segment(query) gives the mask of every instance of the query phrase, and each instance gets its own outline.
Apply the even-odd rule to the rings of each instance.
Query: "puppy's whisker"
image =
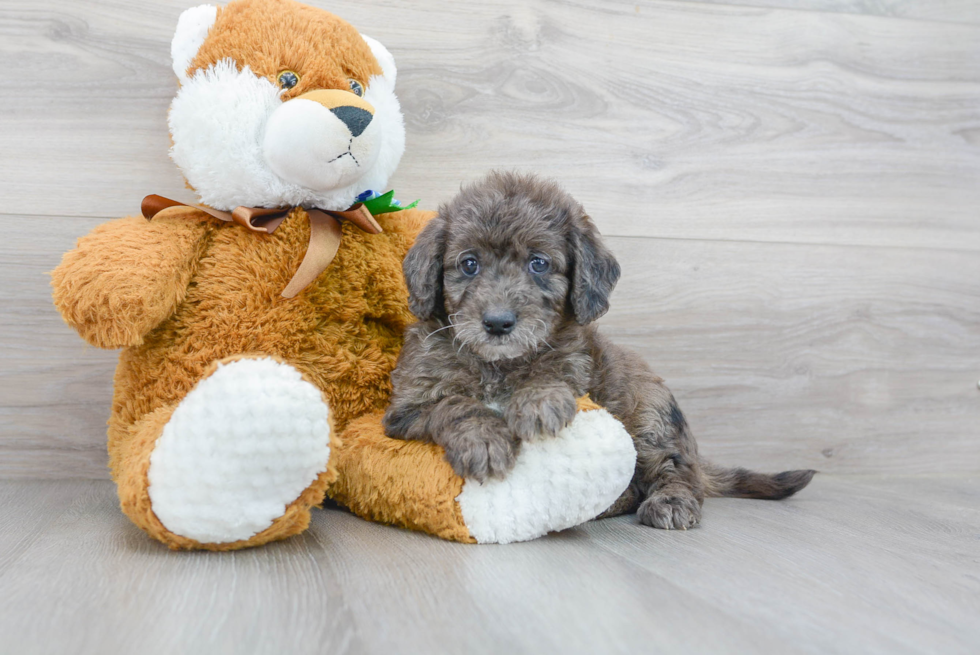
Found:
[[[423,340],[423,345],[434,335],[445,330],[455,327],[452,323],[451,324],[441,328],[434,330],[427,335]]]
[[[548,332],[548,327],[544,320],[537,318],[532,318],[533,322],[540,323],[542,330],[546,335]],[[553,351],[554,347],[543,337],[537,337],[537,341],[546,345],[549,349]]]
[[[454,332],[453,341],[454,348],[459,342],[459,347],[455,349],[458,357],[462,349],[466,345],[466,341],[464,338],[468,330],[475,327],[475,323],[471,321],[464,321],[453,325],[458,329]],[[452,316],[457,316],[462,312],[458,312]]]
[[[459,316],[462,312],[456,312],[447,316],[450,325],[448,325],[432,331],[423,338],[422,345],[425,346],[431,337],[437,333],[459,326],[459,324],[455,323],[454,319]],[[458,337],[454,335],[454,342]]]

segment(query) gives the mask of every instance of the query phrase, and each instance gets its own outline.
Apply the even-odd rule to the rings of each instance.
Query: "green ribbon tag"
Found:
[[[417,206],[419,199],[406,206],[402,206],[398,201],[394,200],[394,190],[391,190],[382,195],[362,201],[364,205],[372,215],[395,212],[413,208]]]

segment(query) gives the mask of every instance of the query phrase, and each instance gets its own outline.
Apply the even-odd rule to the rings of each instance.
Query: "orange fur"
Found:
[[[370,77],[381,74],[381,68],[357,30],[348,23],[325,11],[288,0],[237,0],[225,7],[219,8],[216,22],[209,36],[188,69],[189,74],[230,57],[241,68],[247,65],[258,76],[267,78],[277,86],[277,76],[281,71],[290,70],[300,74],[299,83],[282,96],[284,100],[318,89],[349,89],[349,79],[355,79],[366,88]]]
[[[373,236],[344,223],[342,245],[331,266],[293,300],[279,295],[303,259],[309,240],[309,221],[304,209],[294,209],[273,234],[256,234],[233,224],[222,223],[191,207],[174,207],[147,221],[140,217],[123,218],[98,227],[67,254],[52,275],[54,303],[64,317],[89,343],[106,348],[121,348],[107,437],[110,465],[124,511],[141,529],[174,548],[210,548],[223,550],[255,545],[302,531],[309,522],[309,510],[338,478],[333,456],[327,470],[269,528],[247,540],[230,544],[201,544],[169,532],[154,515],[148,492],[147,472],[155,443],[178,403],[221,362],[251,356],[273,357],[294,367],[321,391],[330,408],[332,454],[344,450],[338,436],[355,417],[385,409],[390,392],[389,376],[401,346],[403,330],[411,320],[400,263],[430,214],[416,209],[376,217],[385,232]],[[351,78],[367,86],[369,78],[383,71],[357,30],[329,13],[288,0],[237,0],[220,10],[188,73],[228,58],[275,83],[279,72],[288,69],[300,73],[300,83],[283,95],[284,101],[311,89],[347,89]],[[357,472],[357,458],[345,458],[346,470]]]
[[[400,262],[432,213],[410,209],[376,217],[384,232],[371,236],[345,222],[341,247],[331,266],[293,300],[279,295],[303,259],[309,240],[309,221],[304,209],[294,209],[273,234],[258,234],[214,219],[192,207],[174,207],[148,221],[140,217],[125,218],[97,227],[66,255],[52,275],[54,302],[66,321],[90,343],[105,348],[121,348],[107,437],[110,463],[123,511],[143,530],[173,548],[236,549],[299,533],[309,524],[309,508],[321,502],[330,484],[345,490],[336,462],[344,462],[344,471],[357,477],[366,463],[361,456],[345,456],[341,434],[353,419],[385,409],[391,391],[389,377],[402,343],[402,332],[411,320]],[[271,357],[291,365],[320,390],[331,411],[331,459],[326,471],[267,529],[249,539],[229,544],[204,544],[170,533],[152,511],[147,473],[155,444],[180,401],[221,362],[252,356]],[[312,89],[347,89],[351,78],[366,86],[370,77],[383,71],[355,28],[329,13],[288,0],[237,0],[220,10],[188,73],[229,58],[276,83],[277,74],[287,69],[300,73],[299,84],[282,96],[284,100]],[[404,507],[404,525],[433,526],[430,499],[423,494]],[[361,488],[362,500],[346,492],[345,498],[363,514],[375,516],[371,490]],[[441,510],[458,525],[454,538],[466,539],[453,496]],[[417,480],[405,471],[401,479],[391,478],[386,482],[407,487]],[[438,452],[426,453],[429,469],[444,465]],[[429,518],[412,519],[412,512],[420,512]]]
[[[211,233],[183,302],[138,345],[122,352],[115,380],[115,398],[110,427],[110,456],[127,427],[159,407],[178,402],[194,387],[214,361],[242,354],[270,354],[294,366],[325,393],[340,431],[349,420],[366,412],[385,408],[390,390],[389,375],[402,342],[402,331],[413,319],[407,308],[407,294],[401,272],[401,260],[429,214],[415,209],[377,217],[385,232],[371,236],[346,223],[342,243],[335,260],[317,280],[292,300],[279,295],[302,259],[309,237],[309,222],[303,209],[294,210],[272,236],[252,233],[236,225],[212,222]]]
[[[340,474],[337,483],[330,488],[330,496],[363,518],[427,532],[445,539],[469,543],[476,543],[466,528],[456,497],[462,492],[463,481],[444,459],[442,449],[434,444],[417,441],[396,440],[384,436],[380,412],[366,415],[352,422],[344,435],[344,448],[334,457]]]
[[[402,342],[402,331],[413,318],[407,308],[407,293],[401,271],[401,260],[431,213],[413,209],[377,217],[385,232],[371,236],[345,223],[342,247],[332,265],[295,299],[283,299],[279,293],[302,259],[310,233],[305,211],[296,208],[273,235],[254,234],[234,224],[223,224],[192,208],[172,208],[151,221],[129,217],[98,227],[67,255],[52,275],[55,303],[67,321],[92,343],[104,347],[128,346],[121,353],[109,426],[110,469],[118,485],[122,509],[141,528],[172,547],[227,549],[255,545],[303,531],[309,521],[309,507],[319,502],[335,474],[321,476],[273,526],[249,540],[232,544],[205,545],[169,533],[153,515],[146,489],[146,472],[154,443],[177,403],[221,361],[251,355],[272,356],[290,364],[325,393],[337,435],[357,416],[385,408],[390,391],[389,376]]]
[[[124,218],[101,225],[79,241],[76,249],[65,254],[61,263],[52,274],[53,295],[55,304],[67,323],[76,329],[84,339],[93,345],[106,349],[140,345],[145,335],[170,315],[184,298],[188,283],[197,266],[208,229],[208,221],[194,219],[200,212],[187,208],[169,210],[168,214],[151,223],[140,217]]]

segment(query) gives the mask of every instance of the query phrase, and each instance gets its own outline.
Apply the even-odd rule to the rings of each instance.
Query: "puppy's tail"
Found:
[[[741,468],[725,469],[701,459],[701,468],[704,480],[706,495],[710,497],[731,497],[772,500],[779,500],[790,496],[807,486],[817,470],[794,470],[773,474],[760,473]]]

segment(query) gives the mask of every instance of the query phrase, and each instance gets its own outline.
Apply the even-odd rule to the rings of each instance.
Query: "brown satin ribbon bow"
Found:
[[[281,295],[291,299],[317,278],[331,263],[339,248],[342,233],[340,220],[347,220],[366,232],[373,234],[382,233],[382,228],[362,203],[358,203],[343,211],[324,210],[315,208],[305,210],[310,219],[310,239],[304,259]],[[238,206],[231,212],[218,210],[199,204],[185,203],[156,195],[147,195],[141,203],[141,214],[149,221],[162,210],[176,206],[186,206],[195,208],[223,221],[236,223],[254,232],[272,234],[279,226],[293,208],[261,208]]]

